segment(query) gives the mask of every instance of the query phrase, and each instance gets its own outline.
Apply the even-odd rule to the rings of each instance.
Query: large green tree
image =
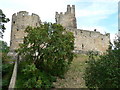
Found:
[[[23,44],[21,44],[19,49],[19,53],[25,61],[30,63],[34,63],[36,67],[37,68],[50,74],[59,76],[64,74],[66,71],[68,66],[71,62],[73,59],[74,53],[73,55],[74,45],[74,38],[73,33],[67,31],[60,25],[49,23],[50,24],[45,23],[43,24],[41,24],[40,27],[32,28],[34,27],[29,27],[24,31],[28,34],[27,35],[24,39],[24,40]]]
[[[32,28],[34,27],[27,27],[25,31],[27,34],[26,38],[25,36],[24,39],[23,44],[20,44],[20,48],[18,50],[19,56],[23,58],[22,59],[19,65],[19,69],[18,71],[19,75],[18,77],[22,76],[21,80],[19,77],[17,84],[18,87],[35,88],[51,88],[52,86],[52,82],[55,81],[55,77],[63,77],[65,72],[67,71],[69,65],[73,59],[74,53],[73,55],[74,45],[74,38],[73,33],[66,31],[61,25],[44,23],[45,24],[41,24],[40,27]],[[20,81],[22,80],[23,82]],[[22,83],[21,85],[19,84]]]
[[[4,23],[6,23],[10,21],[8,17],[7,19],[6,16],[0,8],[0,38],[3,38],[3,33],[4,33],[6,28],[5,27]]]
[[[87,65],[88,65],[86,69],[84,78],[85,80],[86,86],[89,88],[120,88],[120,83],[119,85],[120,79],[119,80],[120,74],[120,65],[119,67],[120,63],[120,38],[116,39],[114,43],[115,45],[114,49],[112,50],[108,50],[107,54],[106,55],[102,55],[96,58],[95,57],[93,54],[90,54],[90,57]]]

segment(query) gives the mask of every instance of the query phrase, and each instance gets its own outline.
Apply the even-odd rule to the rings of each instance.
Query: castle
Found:
[[[56,12],[55,17],[56,23],[59,24],[60,24],[68,30],[68,31],[73,32],[73,33],[75,37],[75,42],[74,40],[75,44],[75,50],[73,51],[77,52],[80,52],[95,51],[102,53],[103,53],[108,49],[110,42],[110,35],[109,33],[105,34],[101,34],[101,33],[95,30],[93,31],[78,29],[77,30],[77,26],[75,14],[75,5],[69,6],[71,5],[67,5],[67,11],[65,13],[59,12],[61,13]],[[18,47],[19,49],[19,43],[22,43],[23,41],[24,36],[28,35],[24,32],[24,31],[27,26],[31,26],[35,27],[40,26],[41,22],[42,23],[39,16],[33,13],[31,14],[33,15],[29,15],[29,13],[25,11],[20,11],[20,12],[13,14],[12,19],[11,36],[10,47],[10,51],[11,51],[13,55],[15,53],[13,53]]]

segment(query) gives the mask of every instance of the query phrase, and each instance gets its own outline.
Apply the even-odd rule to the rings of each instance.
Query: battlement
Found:
[[[67,5],[67,11],[65,12],[59,12],[61,13],[56,12],[56,16],[57,15],[63,14],[61,15],[71,14],[75,15],[75,5],[69,6],[71,5]]]
[[[29,12],[25,11],[20,11],[16,13],[14,13],[12,17],[21,16],[25,17],[26,16],[27,16],[39,17],[37,14],[33,13],[30,15]]]
[[[68,13],[75,14],[75,5],[72,5],[72,7],[69,5],[67,5],[67,11],[64,13],[67,14]]]
[[[71,5],[67,5],[67,11],[63,13],[64,12],[57,13],[59,12],[56,12],[55,17],[56,22],[57,24],[61,24],[63,26],[67,28],[68,27],[73,28],[77,28],[76,20],[75,13],[75,5],[69,6]]]
[[[26,15],[30,14],[26,11],[21,11],[16,14],[18,15]]]

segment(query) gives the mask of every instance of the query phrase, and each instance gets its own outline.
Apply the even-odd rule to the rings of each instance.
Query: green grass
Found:
[[[78,57],[74,58],[73,62],[72,62],[70,67],[68,71],[65,75],[65,79],[61,79],[59,78],[58,77],[57,82],[54,83],[55,87],[58,88],[87,88],[85,85],[85,80],[84,82],[83,75],[85,70],[86,64],[85,62],[88,60],[88,56],[87,55],[77,54],[77,56]]]

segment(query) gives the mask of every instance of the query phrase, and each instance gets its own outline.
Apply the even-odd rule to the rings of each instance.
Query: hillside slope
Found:
[[[83,75],[83,74],[85,70],[85,66],[86,66],[85,62],[88,58],[88,56],[84,55],[79,55],[81,54],[77,55],[76,59],[75,57],[71,65],[69,70],[68,71],[65,75],[65,79],[61,79],[59,78],[58,77],[57,82],[54,83],[55,87],[58,88],[88,88],[85,86],[85,82],[83,78],[82,79]]]

